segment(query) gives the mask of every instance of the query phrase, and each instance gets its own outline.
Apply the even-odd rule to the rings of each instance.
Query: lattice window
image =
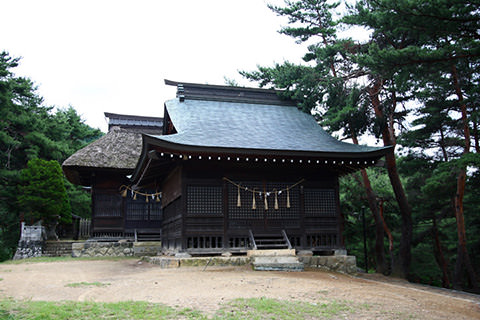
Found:
[[[249,237],[247,236],[243,237],[230,237],[229,240],[229,247],[233,249],[248,249],[252,247],[252,244]]]
[[[335,193],[334,189],[307,189],[307,187],[304,191],[305,207],[305,216],[336,216],[337,212],[336,207],[336,202]]]
[[[255,194],[256,209],[252,209],[253,199],[253,193],[240,188],[241,207],[237,207],[238,192],[238,188],[232,184],[228,184],[228,201],[229,217],[232,219],[263,219],[264,211],[268,219],[295,219],[299,217],[300,209],[300,185],[289,190],[290,208],[287,208],[287,191],[277,194],[278,205],[279,209],[275,209],[275,194],[271,191],[267,199],[268,210],[265,210],[265,200],[264,195]],[[265,190],[270,191],[275,190],[282,190],[294,183],[266,183],[265,185],[261,182],[256,181],[254,182],[250,181],[248,182],[240,182],[239,184],[251,190],[255,190],[260,191]]]
[[[127,202],[127,206],[126,219],[129,220],[148,220],[148,203],[142,200],[136,200],[128,199]]]
[[[222,206],[222,186],[208,186],[188,185],[187,188],[187,214],[200,215],[223,215]]]
[[[163,212],[161,206],[161,202],[152,202],[150,205],[150,220],[162,220]]]
[[[322,234],[317,234],[307,235],[307,246],[314,248],[317,247],[326,247],[330,248],[334,247],[338,245],[338,234],[336,233],[326,233]]]
[[[122,217],[122,198],[120,194],[105,194],[95,193],[94,197],[95,217]]]
[[[155,199],[149,199],[148,204],[143,197],[136,200],[131,199],[129,196],[126,200],[126,220],[134,220],[138,221],[143,220],[143,221],[152,220],[162,220],[162,215],[161,202],[156,202]]]
[[[197,236],[195,237],[188,237],[187,240],[187,248],[190,249],[216,249],[223,248],[223,237],[219,236]]]

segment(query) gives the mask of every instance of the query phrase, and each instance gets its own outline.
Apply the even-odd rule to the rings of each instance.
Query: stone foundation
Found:
[[[48,257],[67,257],[72,255],[72,245],[75,241],[70,241],[63,240],[59,241],[46,241],[45,244],[42,255]]]
[[[326,270],[339,272],[349,274],[357,274],[356,258],[355,256],[339,255],[335,255],[333,256],[299,256],[299,261],[304,263],[305,268],[317,268]]]
[[[21,224],[21,235],[18,244],[16,252],[13,258],[15,260],[42,256],[42,252],[45,244],[46,235],[45,237],[45,228],[40,225],[26,226],[23,221]]]
[[[113,257],[134,256],[133,243],[129,242],[90,242],[78,242],[72,244],[72,257]]]
[[[201,257],[183,258],[163,256],[155,256],[151,257],[142,257],[142,260],[159,266],[162,268],[197,267],[212,266],[238,266],[247,265],[252,263],[252,257],[246,256],[218,257]],[[298,256],[298,260],[303,263],[305,268],[324,269],[322,270],[332,271],[349,274],[357,274],[356,258],[353,256],[348,256],[344,255],[342,256]]]
[[[157,255],[161,253],[161,242],[93,242],[87,241],[85,242],[76,242],[72,244],[72,257],[113,257],[134,256],[138,257],[145,256]]]
[[[231,257],[202,257],[182,258],[162,256],[157,256],[153,257],[143,256],[142,260],[153,264],[158,265],[162,268],[194,267],[217,266],[240,266],[249,264],[251,259],[245,256]]]
[[[24,240],[20,240],[15,254],[12,260],[16,260],[42,256],[42,252],[44,245],[44,241]]]

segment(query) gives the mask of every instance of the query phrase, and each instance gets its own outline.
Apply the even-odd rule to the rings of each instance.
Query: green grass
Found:
[[[92,282],[91,283],[87,282],[79,282],[77,283],[71,283],[64,286],[67,287],[71,287],[73,288],[91,286],[102,287],[110,285],[110,283]]]
[[[300,301],[289,301],[264,298],[254,298],[250,299],[237,299],[230,302],[224,306],[217,312],[217,316],[221,319],[277,319],[281,320],[308,319],[328,319],[343,314],[350,314],[354,312],[353,308],[345,303],[336,301],[317,303],[311,303]]]
[[[332,301],[317,303],[309,303],[301,301],[289,301],[264,298],[253,298],[251,299],[237,299],[221,305],[219,310],[214,314],[209,315],[190,308],[174,308],[161,304],[129,301],[113,303],[64,301],[58,302],[30,301],[24,301],[9,299],[0,300],[0,319],[47,319],[58,320],[67,319],[71,320],[90,319],[199,319],[212,319],[216,320],[225,319],[233,320],[238,319],[276,319],[280,320],[297,319],[328,319],[355,314],[355,307],[349,302]],[[359,306],[361,310],[366,306]]]
[[[71,301],[55,302],[29,301],[17,301],[9,299],[5,300],[0,300],[0,319],[7,319],[11,320],[18,319],[34,320],[47,319],[57,320],[94,319],[158,319],[206,319],[208,318],[197,311],[188,309],[178,310],[172,308],[161,304],[156,304],[144,302],[135,302],[131,301],[114,303],[76,302]]]

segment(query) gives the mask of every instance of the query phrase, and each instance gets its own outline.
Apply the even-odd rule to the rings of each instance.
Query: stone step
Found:
[[[296,256],[288,256],[254,256],[252,264],[253,264],[254,270],[263,271],[304,271],[304,264],[300,262]]]
[[[72,246],[73,240],[72,242],[68,241],[46,241],[43,249],[42,256],[50,257],[65,256],[71,256],[72,252]]]

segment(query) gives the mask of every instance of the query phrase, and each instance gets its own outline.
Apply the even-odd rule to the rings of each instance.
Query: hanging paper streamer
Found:
[[[151,199],[157,201],[155,202],[160,202],[161,192],[149,193],[143,193],[138,191],[134,191],[131,187],[125,185],[121,185],[119,189],[122,197],[126,197],[128,192],[128,190],[130,190],[132,194],[133,200],[136,200],[137,198],[137,194],[141,195],[146,197],[146,202],[148,202],[148,198],[151,197]]]
[[[286,203],[286,207],[289,208],[291,207],[290,199],[289,190],[304,182],[306,179],[302,179],[292,185],[280,190],[274,189],[271,191],[263,190],[263,192],[248,188],[236,183],[228,178],[224,177],[223,179],[228,182],[237,187],[237,207],[241,207],[241,190],[247,191],[252,193],[252,210],[256,210],[256,200],[255,198],[257,194],[259,195],[261,200],[263,194],[264,200],[264,209],[268,211],[268,201],[267,197],[272,193],[276,194],[275,195],[274,209],[277,210],[279,209],[278,196],[282,194],[283,191],[286,191],[287,195]]]
[[[286,189],[287,193],[287,202],[286,207],[289,208],[290,208],[290,199],[289,192],[289,188]]]
[[[275,196],[274,209],[277,210],[279,209],[278,200],[278,193],[275,189]]]
[[[241,207],[241,199],[240,192],[240,188],[238,185],[237,190],[237,207]]]

